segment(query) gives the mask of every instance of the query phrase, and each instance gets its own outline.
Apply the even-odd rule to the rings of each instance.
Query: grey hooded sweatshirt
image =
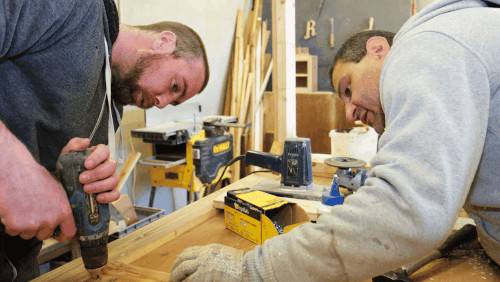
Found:
[[[287,234],[275,237],[245,255],[245,274],[250,279],[290,281],[357,281],[371,278],[423,257],[444,242],[451,231],[461,209],[465,208],[476,223],[481,242],[487,253],[496,263],[500,264],[500,8],[488,7],[500,4],[500,0],[487,2],[478,0],[445,0],[431,3],[423,10],[408,20],[397,34],[383,67],[380,79],[380,97],[386,120],[386,129],[379,140],[379,150],[371,163],[371,172],[365,183],[356,193],[346,198],[343,205],[333,207],[330,214],[320,216],[317,222],[299,226]]]

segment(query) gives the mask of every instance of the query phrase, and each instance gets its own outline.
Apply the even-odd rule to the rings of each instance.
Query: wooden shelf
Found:
[[[317,63],[318,57],[307,54],[296,54],[296,89],[297,93],[317,92],[317,70],[318,68]]]

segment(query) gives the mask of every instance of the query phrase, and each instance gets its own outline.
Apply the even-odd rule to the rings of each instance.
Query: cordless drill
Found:
[[[77,230],[76,235],[80,245],[82,258],[86,269],[90,271],[98,270],[107,264],[108,254],[107,245],[109,224],[110,216],[108,204],[101,204],[96,201],[96,194],[89,194],[84,191],[83,185],[79,180],[79,175],[85,170],[84,163],[85,159],[93,152],[90,150],[74,151],[61,155],[58,160],[58,176],[66,192],[72,211]]]

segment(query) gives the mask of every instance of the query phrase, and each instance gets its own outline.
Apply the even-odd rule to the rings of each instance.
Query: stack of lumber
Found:
[[[237,16],[236,25],[227,85],[224,114],[238,117],[238,123],[250,123],[253,125],[247,129],[235,128],[231,129],[234,139],[234,156],[245,154],[247,150],[259,150],[255,146],[254,137],[256,133],[262,132],[261,126],[254,124],[254,117],[270,76],[272,66],[271,59],[271,55],[265,53],[271,32],[268,28],[267,21],[262,22],[262,0],[254,0],[253,10],[249,12],[246,23],[243,11],[237,10]],[[233,168],[233,181],[240,179],[240,163],[236,162]]]

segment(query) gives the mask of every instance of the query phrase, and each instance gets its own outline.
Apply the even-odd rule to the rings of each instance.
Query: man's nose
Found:
[[[351,103],[346,103],[345,107],[346,115],[346,119],[351,122],[353,122],[357,120],[357,113],[358,109],[357,106]]]
[[[160,109],[162,109],[168,105],[172,102],[172,100],[169,96],[168,94],[163,94],[155,96],[155,106]]]

